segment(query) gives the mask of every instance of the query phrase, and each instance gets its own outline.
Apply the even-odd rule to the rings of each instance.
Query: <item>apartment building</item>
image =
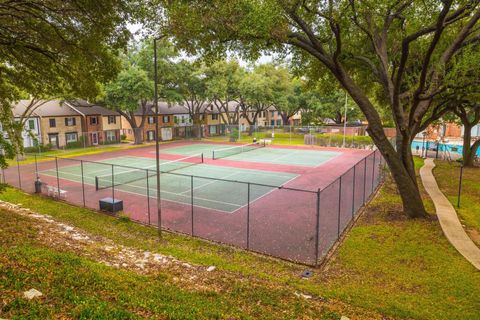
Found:
[[[85,142],[85,144],[90,146],[92,145],[116,143],[120,142],[121,121],[120,114],[114,111],[83,100],[77,100],[73,101],[67,101],[66,105],[76,112],[81,116],[82,138]]]
[[[191,124],[190,117],[188,114],[188,109],[183,106],[176,104],[169,104],[165,102],[159,102],[159,113],[158,118],[160,130],[160,140],[171,140],[173,137],[173,127],[178,126],[186,126]],[[147,110],[145,122],[143,129],[141,129],[144,140],[149,141],[155,141],[155,135],[157,116],[156,117],[153,103],[149,102],[147,105]],[[123,117],[121,117],[121,133],[129,140],[134,140],[134,132],[129,122]],[[140,106],[134,113],[137,125],[140,125],[142,118],[142,111]]]
[[[52,100],[42,104],[40,107],[36,108],[34,112],[40,120],[41,136],[40,142],[45,145],[49,144],[54,148],[58,148],[66,146],[69,143],[77,142],[82,132],[81,117],[78,113],[67,105],[64,101],[58,100]]]
[[[40,143],[41,139],[41,134],[40,117],[34,112],[29,112],[29,106],[30,100],[20,100],[14,105],[12,110],[15,121],[23,123],[23,129],[21,134],[23,142],[23,147],[27,148],[36,146]]]

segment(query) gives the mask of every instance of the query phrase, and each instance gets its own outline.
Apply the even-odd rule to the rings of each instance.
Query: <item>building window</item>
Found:
[[[56,119],[52,118],[54,119],[49,119],[49,124],[50,128],[55,128],[56,126]]]
[[[167,115],[165,116],[163,116],[163,123],[168,123],[170,121],[170,117]]]
[[[96,116],[94,117],[90,117],[90,125],[96,125],[98,124],[98,120]]]
[[[66,133],[65,135],[66,141],[67,143],[72,142],[76,142],[78,140],[78,136],[76,132],[71,132],[73,133]]]
[[[35,121],[32,119],[31,118],[28,122],[28,127],[30,130],[34,130],[35,128]]]
[[[214,135],[217,134],[217,126],[215,125],[211,126],[209,126],[209,131],[210,135]]]
[[[117,116],[112,115],[108,116],[108,124],[116,124],[116,117]]]
[[[281,120],[277,120],[277,126],[281,126],[282,124],[282,120],[280,119]]]
[[[59,147],[59,143],[58,134],[54,133],[56,134],[48,134],[49,143],[52,147],[57,148]]]
[[[155,138],[155,131],[153,130],[149,130],[151,131],[147,131],[147,140],[149,141],[153,141]]]
[[[112,141],[116,141],[117,140],[116,137],[115,131],[106,131],[106,140],[110,142]]]
[[[76,119],[73,117],[66,117],[65,120],[65,126],[75,126],[76,124]]]
[[[271,126],[274,126],[275,125],[275,121],[273,120],[271,120]]]
[[[271,111],[271,116],[274,117],[275,113],[275,111]]]
[[[212,114],[212,120],[218,120],[219,119],[219,115],[217,114]]]
[[[148,123],[150,124],[154,124],[155,122],[155,117],[151,116],[149,116],[148,119]]]

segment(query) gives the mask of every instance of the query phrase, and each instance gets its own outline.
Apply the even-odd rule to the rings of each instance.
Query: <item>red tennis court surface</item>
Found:
[[[329,152],[332,156],[317,166],[308,166],[248,161],[247,153],[242,161],[226,158],[213,160],[206,154],[202,165],[226,168],[233,172],[239,170],[297,175],[283,185],[258,184],[253,177],[233,180],[205,177],[199,172],[194,175],[171,173],[162,174],[170,184],[180,183],[184,186],[190,180],[192,187],[182,192],[182,197],[191,196],[191,200],[179,202],[161,198],[162,227],[167,229],[306,264],[315,265],[323,258],[351,221],[361,206],[365,204],[381,181],[383,161],[378,151],[304,146],[266,146],[262,152],[275,151],[298,154],[312,151]],[[34,183],[37,172],[43,184],[42,193],[54,192],[58,188],[66,192],[66,202],[99,210],[99,199],[110,197],[123,201],[125,214],[133,220],[147,224],[157,225],[157,204],[154,189],[156,177],[151,177],[126,189],[119,187],[96,190],[90,178],[96,172],[90,172],[91,162],[95,162],[95,171],[102,165],[102,173],[112,167],[108,160],[123,157],[137,157],[141,159],[155,159],[154,146],[122,150],[73,158],[54,158],[32,164],[11,167],[4,171],[4,181],[29,193],[34,193]],[[231,194],[233,189],[245,204],[231,213],[201,206],[199,199],[206,198],[206,190],[213,190],[219,181],[214,201],[223,202],[222,189]],[[173,153],[175,149],[182,150],[192,145],[205,149],[207,144],[200,142],[183,141],[162,144],[160,159],[165,160],[182,159],[185,155]],[[68,168],[70,177],[63,174]],[[198,186],[209,185],[209,189]],[[256,159],[252,152],[252,160]]]

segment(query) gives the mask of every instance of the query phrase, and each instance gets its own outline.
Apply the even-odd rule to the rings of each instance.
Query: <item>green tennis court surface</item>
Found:
[[[190,204],[192,197],[192,176],[196,176],[193,179],[193,202],[195,206],[227,212],[233,212],[247,204],[248,198],[248,184],[236,182],[216,180],[214,179],[222,179],[276,186],[280,186],[298,176],[294,174],[217,166],[202,164],[197,164],[161,174],[161,199],[183,204]],[[156,160],[148,158],[126,156],[103,160],[102,163],[95,163],[83,162],[84,184],[95,185],[95,177],[102,177],[102,186],[106,188],[106,181],[111,181],[112,168],[111,164],[154,170]],[[156,197],[156,176],[152,175],[148,178],[148,189],[147,185],[147,175],[145,171],[121,167],[114,167],[113,182],[116,190],[146,196],[148,191],[149,197]],[[82,178],[80,165],[66,166],[59,166],[59,178],[80,183]],[[252,202],[275,189],[274,187],[251,185],[250,190],[250,198]],[[40,175],[56,177],[55,169],[40,171]],[[131,177],[135,180],[122,184],[122,180],[127,181],[126,177]],[[161,160],[161,167],[166,164],[170,162]]]
[[[244,153],[240,151],[241,146],[237,146],[217,144],[198,144],[194,144],[166,149],[162,149],[160,153],[182,155],[187,156],[202,153],[207,157],[211,158],[214,150],[216,157],[230,160],[254,162],[277,164],[298,166],[315,167],[341,154],[337,152],[314,150],[296,149],[265,147],[250,149]]]

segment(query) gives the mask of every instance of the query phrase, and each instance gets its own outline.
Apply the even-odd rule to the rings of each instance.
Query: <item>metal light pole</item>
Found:
[[[428,133],[424,132],[422,133],[423,135],[422,150],[422,158],[427,158],[427,153],[425,148],[425,144],[426,134]]]
[[[156,187],[157,207],[158,229],[158,235],[160,239],[162,236],[161,222],[162,220],[161,209],[160,186],[160,171],[159,148],[159,124],[158,99],[157,76],[158,78],[157,71],[157,41],[162,37],[154,38],[154,95],[155,117],[155,131],[156,137],[155,141],[156,153],[156,182],[157,186]]]
[[[238,109],[238,141],[241,142],[241,132],[240,117],[240,109]]]
[[[460,208],[460,202],[462,187],[462,182],[463,174],[464,164],[462,161],[461,165],[460,170],[459,184],[458,189],[457,207]]]
[[[347,105],[348,93],[346,92],[345,100],[345,104],[344,121],[344,126],[343,139],[343,143],[342,147],[344,148],[346,144],[346,133],[347,115]]]

